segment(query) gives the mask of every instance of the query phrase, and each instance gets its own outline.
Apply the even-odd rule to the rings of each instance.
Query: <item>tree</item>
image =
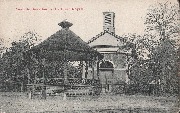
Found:
[[[159,83],[160,85],[162,95],[164,92],[173,93],[178,92],[177,81],[177,58],[178,60],[177,50],[179,41],[178,36],[180,32],[179,28],[178,17],[178,6],[167,2],[167,3],[164,4],[160,3],[157,5],[151,6],[146,16],[145,26],[146,24],[145,34],[141,36],[139,35],[134,34],[130,34],[126,35],[127,39],[124,46],[123,47],[130,51],[131,51],[131,57],[129,57],[129,77],[132,82],[133,80],[133,83],[139,85],[136,87],[140,87],[141,84],[148,84],[154,82],[158,86]]]
[[[39,42],[39,40],[40,36],[36,33],[32,31],[31,31],[24,34],[19,41],[13,42],[12,41],[12,46],[6,50],[6,51],[2,56],[1,60],[0,61],[2,62],[1,65],[3,74],[1,75],[3,79],[1,79],[3,83],[4,83],[7,90],[12,91],[12,90],[19,91],[24,91],[25,89],[25,84],[37,83],[41,83],[45,80],[47,84],[56,85],[58,84],[58,81],[52,81],[51,78],[63,78],[63,63],[60,61],[49,61],[47,58],[45,62],[39,56],[29,50],[33,47],[33,46]],[[79,74],[78,69],[77,69],[71,65],[68,65],[68,72],[69,78],[78,78]],[[44,78],[41,76],[45,76]]]
[[[4,39],[0,38],[0,55],[1,57],[4,52],[6,48],[4,44]]]
[[[2,68],[3,70],[2,62],[1,58],[3,53],[4,53],[6,48],[4,44],[4,39],[0,38],[0,87],[2,88],[3,87],[3,83],[4,77],[2,75]]]
[[[180,32],[179,29],[180,26],[178,22],[178,10],[179,8],[177,4],[173,5],[171,3],[167,2],[163,4],[161,3],[159,3],[157,7],[156,5],[150,7],[150,9],[148,9],[148,12],[146,16],[146,22],[145,20],[146,29],[145,29],[148,34],[153,34],[151,35],[156,36],[156,39],[163,40],[169,38],[167,39],[171,39],[178,40],[178,36]]]
[[[153,81],[153,77],[152,70],[148,67],[150,67],[149,59],[149,55],[151,51],[156,43],[154,40],[148,38],[153,35],[147,35],[149,34],[141,35],[133,34],[129,34],[124,36],[122,36],[126,39],[123,46],[120,47],[121,51],[123,49],[130,52],[130,56],[129,54],[127,61],[128,61],[128,78],[130,79],[130,83],[128,86],[127,92],[132,93],[134,92],[135,93],[149,94],[153,91],[150,92],[149,88],[150,86],[149,84]]]
[[[148,71],[148,62],[149,57],[148,57],[150,52],[153,47],[155,42],[153,40],[147,39],[149,38],[145,35],[142,36],[134,34],[130,34],[123,36],[126,37],[127,41],[126,39],[124,46],[121,46],[120,49],[124,49],[128,51],[130,51],[131,54],[129,58],[128,58],[129,74],[129,79],[135,83],[135,84],[139,84],[144,82],[149,83],[150,79],[151,76],[149,76]]]
[[[37,44],[38,38],[39,37],[36,32],[30,31],[26,33],[25,33],[18,42],[14,41],[13,43],[12,41],[12,47],[8,48],[6,51],[3,55],[1,59],[2,63],[2,70],[4,78],[4,82],[8,84],[15,84],[11,87],[15,87],[13,89],[17,90],[18,89],[17,87],[21,86],[21,91],[24,90],[24,85],[26,81],[27,77],[26,75],[25,77],[27,70],[27,60],[24,59],[24,53],[26,53],[36,42]]]
[[[178,70],[177,61],[178,58],[177,51],[179,41],[178,36],[180,32],[178,20],[178,5],[172,5],[171,3],[167,2],[163,4],[159,2],[158,6],[152,7],[149,10],[149,11],[146,16],[146,21],[145,21],[147,33],[155,37],[156,42],[157,42],[156,46],[154,46],[150,52],[150,57],[149,55],[151,67],[150,68],[153,72],[154,78],[155,80],[160,82],[159,85],[160,83],[161,94],[165,94],[165,92],[172,93],[176,92],[177,94],[177,87],[178,89],[177,82],[177,74]]]

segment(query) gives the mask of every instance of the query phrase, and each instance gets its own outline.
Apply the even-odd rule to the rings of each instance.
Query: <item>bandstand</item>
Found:
[[[29,78],[27,86],[29,94],[29,98],[31,98],[36,97],[33,95],[40,95],[43,97],[41,98],[46,98],[47,94],[50,95],[55,95],[62,94],[68,96],[75,96],[92,95],[96,95],[100,94],[101,90],[101,85],[99,79],[99,73],[94,73],[94,69],[93,65],[97,65],[96,64],[97,61],[103,59],[103,55],[100,54],[100,53],[93,49],[85,42],[82,39],[69,29],[73,24],[65,20],[58,24],[58,25],[62,27],[62,29],[58,31],[45,40],[41,43],[31,48],[31,50],[27,52],[31,56],[28,60],[34,61],[34,59],[36,63],[42,67],[40,71],[42,71],[42,76],[37,78],[36,73],[33,79],[30,73],[28,78]],[[45,69],[48,64],[47,62],[57,62],[62,62],[59,64],[62,69],[62,73],[60,74],[63,76],[55,77],[49,77],[45,74],[43,70]],[[69,72],[69,66],[74,64],[75,62],[79,65],[73,68],[77,68],[77,71],[79,75],[78,77],[74,77],[72,78]],[[92,72],[91,73],[92,77],[88,78],[88,67],[92,68]],[[99,66],[97,66],[95,70],[99,70]]]

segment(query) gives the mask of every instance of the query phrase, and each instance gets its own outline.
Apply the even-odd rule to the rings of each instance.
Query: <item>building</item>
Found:
[[[32,81],[27,83],[29,94],[29,98],[32,98],[35,94],[36,92],[40,92],[41,89],[42,93],[42,97],[46,99],[46,91],[48,88],[48,94],[54,94],[63,93],[69,96],[79,96],[86,95],[99,94],[101,90],[100,85],[99,78],[95,77],[90,77],[94,79],[87,79],[87,74],[88,64],[91,64],[97,60],[101,60],[104,56],[97,51],[93,49],[85,42],[78,36],[72,31],[69,29],[73,24],[65,20],[58,24],[58,25],[62,27],[62,28],[55,33],[39,44],[31,48],[27,53],[27,57],[26,59],[32,62],[38,62],[37,65],[42,68],[38,68],[38,72],[42,71],[41,72],[39,77],[37,73],[32,76],[27,77]],[[79,62],[79,66],[75,67],[71,64],[75,62]],[[95,75],[93,71],[91,75]],[[27,69],[29,70],[29,72],[33,70]],[[31,55],[33,57],[28,57]]]
[[[127,59],[129,54],[128,52],[124,50],[120,50],[119,47],[124,45],[125,39],[115,34],[115,25],[114,27],[115,21],[114,22],[115,17],[115,13],[113,12],[103,12],[103,32],[102,32],[94,37],[92,38],[87,42],[91,47],[99,52],[104,55],[104,58],[98,62],[92,67],[97,67],[95,66],[99,65],[99,70],[98,68],[94,68],[96,73],[97,72],[99,71],[99,76],[102,86],[103,91],[107,92],[111,92],[114,84],[119,84],[123,82],[126,83],[128,82],[128,70]],[[91,74],[91,69],[89,69],[89,73],[87,74]]]

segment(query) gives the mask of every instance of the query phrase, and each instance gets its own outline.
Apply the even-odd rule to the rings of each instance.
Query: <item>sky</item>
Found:
[[[98,34],[103,31],[103,12],[110,11],[115,13],[115,33],[120,36],[130,33],[142,34],[144,31],[145,25],[144,27],[145,16],[148,11],[147,10],[150,6],[159,3],[164,3],[169,0],[0,0],[0,37],[6,41],[7,46],[13,41],[19,40],[21,36],[25,33],[29,31],[34,31],[41,36],[42,40],[44,40],[53,34],[62,28],[57,24],[66,19],[74,25],[70,29],[79,36],[85,41],[87,41]],[[177,0],[170,0],[168,2],[177,3]]]

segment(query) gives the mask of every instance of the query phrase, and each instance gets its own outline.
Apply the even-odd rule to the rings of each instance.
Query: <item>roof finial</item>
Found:
[[[57,24],[63,28],[67,28],[67,29],[73,25],[73,24],[67,21],[67,19],[66,19],[61,22]]]

